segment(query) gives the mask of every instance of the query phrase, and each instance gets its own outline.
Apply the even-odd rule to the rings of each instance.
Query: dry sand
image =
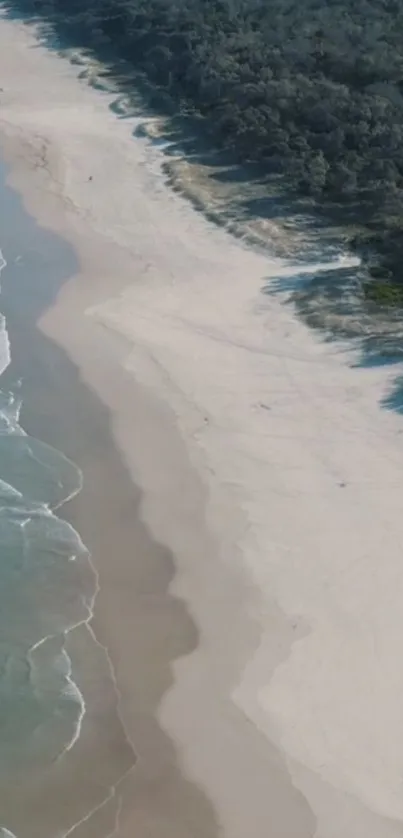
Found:
[[[16,22],[0,21],[1,134],[4,149],[13,166],[11,181],[23,194],[27,207],[39,220],[75,243],[83,271],[66,285],[40,323],[42,331],[67,351],[84,381],[108,409],[114,436],[133,481],[142,487],[141,516],[154,538],[173,554],[168,565],[156,562],[153,584],[169,596],[143,599],[135,557],[126,556],[123,566],[99,540],[107,521],[81,522],[92,546],[101,582],[94,628],[111,655],[121,696],[121,716],[138,760],[124,788],[116,835],[247,838],[395,838],[403,833],[403,728],[400,638],[403,634],[403,519],[400,500],[403,460],[401,417],[381,410],[378,403],[392,383],[384,369],[359,369],[348,347],[324,343],[304,327],[278,296],[262,295],[262,289],[299,270],[249,250],[209,223],[163,183],[160,152],[145,139],[131,137],[136,119],[119,121],[108,108],[112,96],[95,91],[77,79],[78,69],[36,43],[34,31]],[[122,532],[137,506],[129,502],[121,508]],[[164,748],[155,732],[155,713],[166,736]],[[98,495],[96,468],[86,494]]]

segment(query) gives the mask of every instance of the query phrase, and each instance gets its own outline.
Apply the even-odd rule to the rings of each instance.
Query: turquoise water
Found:
[[[84,700],[75,682],[65,645],[69,630],[91,618],[97,582],[87,551],[76,531],[60,516],[62,505],[80,491],[82,480],[81,471],[59,451],[28,435],[20,425],[20,413],[23,388],[18,380],[10,389],[1,387],[5,371],[10,365],[12,352],[10,348],[5,318],[0,313],[0,785],[10,783],[10,776],[16,786],[26,773],[46,769],[72,747],[77,739],[85,710]],[[0,281],[7,273],[7,251],[0,254]],[[0,812],[0,837],[11,838],[7,823],[2,824]]]

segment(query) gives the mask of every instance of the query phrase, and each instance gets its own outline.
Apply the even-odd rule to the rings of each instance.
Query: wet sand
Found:
[[[21,418],[26,430],[60,449],[83,468],[84,482],[82,493],[62,510],[91,550],[100,578],[101,589],[92,626],[98,642],[108,647],[113,672],[102,647],[98,648],[84,626],[71,633],[68,644],[75,674],[88,706],[80,741],[52,774],[17,791],[24,799],[23,813],[17,818],[15,798],[1,807],[3,820],[18,835],[43,836],[64,833],[101,804],[100,809],[74,830],[74,835],[88,836],[112,833],[118,814],[124,835],[124,807],[125,789],[136,818],[131,827],[140,835],[189,835],[189,818],[195,825],[191,834],[210,836],[217,834],[213,810],[202,793],[183,777],[176,763],[174,748],[160,728],[156,714],[160,699],[172,681],[171,663],[178,655],[191,652],[197,642],[197,631],[183,603],[167,591],[175,570],[171,554],[151,538],[138,513],[142,494],[130,478],[111,436],[111,413],[82,382],[77,369],[64,352],[35,327],[45,303],[50,304],[69,272],[75,265],[74,253],[60,239],[37,228],[29,241],[22,237],[17,263],[10,264],[3,283],[2,308],[6,314],[12,349],[12,362],[3,379],[4,386],[22,379],[23,406]],[[113,365],[116,348],[93,343],[100,364],[104,350]],[[52,252],[64,260],[65,274],[60,280],[55,260],[53,271],[48,267]],[[11,227],[17,223],[23,233],[22,212],[15,197]],[[8,238],[3,227],[5,248],[12,261]],[[78,316],[72,322],[77,333],[83,326]],[[10,196],[5,210],[10,212]],[[108,802],[109,786],[113,795]]]
[[[175,570],[171,554],[154,541],[139,517],[141,493],[130,478],[111,436],[109,411],[82,382],[77,369],[64,352],[35,327],[45,305],[49,305],[77,263],[71,247],[27,218],[17,196],[9,192],[2,204],[3,246],[10,262],[4,278],[1,303],[6,315],[13,359],[1,382],[4,387],[22,381],[23,406],[21,419],[28,432],[61,449],[83,469],[84,481],[82,493],[61,512],[74,525],[91,551],[102,586],[92,627],[100,648],[83,625],[71,633],[67,647],[73,661],[74,675],[85,697],[87,711],[80,740],[62,762],[38,781],[27,778],[17,792],[1,789],[1,818],[19,837],[67,834],[77,822],[73,835],[88,836],[113,833],[117,816],[124,822],[123,800],[126,788],[130,794],[130,808],[134,807],[136,834],[153,835],[171,834],[187,836],[191,817],[197,825],[194,835],[216,835],[214,813],[204,795],[180,774],[173,747],[158,724],[156,713],[161,697],[172,681],[170,663],[177,655],[193,651],[198,635],[184,605],[167,591]],[[121,721],[121,706],[130,703],[131,727],[131,739]],[[130,674],[129,685],[119,676],[125,652]],[[107,347],[108,360],[113,364],[115,349]],[[101,363],[104,348],[94,344]],[[77,317],[73,329],[84,328]],[[60,271],[57,261],[62,259],[64,270]],[[14,236],[16,227],[22,236]]]

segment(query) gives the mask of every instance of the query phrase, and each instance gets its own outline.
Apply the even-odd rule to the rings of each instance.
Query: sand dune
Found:
[[[196,651],[175,661],[173,685],[160,705],[160,721],[175,744],[182,769],[205,791],[214,806],[221,835],[231,838],[316,836],[326,838],[394,838],[402,833],[403,724],[400,637],[403,632],[403,521],[400,498],[403,464],[402,417],[379,407],[393,380],[384,368],[358,368],[353,349],[342,343],[327,343],[300,323],[281,295],[270,295],[270,286],[282,277],[298,276],[303,269],[252,251],[209,223],[165,184],[160,150],[133,133],[137,119],[118,121],[108,107],[112,95],[95,91],[77,79],[78,68],[42,48],[34,50],[34,31],[1,19],[0,28],[0,72],[4,91],[0,104],[0,127],[6,152],[14,164],[13,180],[38,218],[74,241],[82,257],[83,276],[68,285],[41,327],[67,348],[86,380],[112,409],[114,434],[133,476],[145,492],[141,513],[154,535],[174,552],[177,573],[171,590],[185,601],[200,634]],[[98,368],[90,337],[103,332],[116,336],[126,391],[120,399],[110,389],[111,370]],[[75,340],[73,314],[85,311],[89,337]],[[142,391],[149,407],[143,413],[137,405],[137,426],[130,423],[132,404]],[[309,271],[328,268],[326,252],[321,264],[304,266]],[[190,823],[188,836],[200,834]]]

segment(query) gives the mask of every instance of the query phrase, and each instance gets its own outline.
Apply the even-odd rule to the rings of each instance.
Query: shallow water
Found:
[[[9,343],[6,320],[0,312],[0,786],[18,785],[28,773],[45,771],[77,741],[85,709],[84,699],[75,683],[70,660],[65,647],[68,631],[91,618],[97,582],[87,551],[78,534],[56,511],[79,492],[82,484],[80,469],[59,451],[28,435],[20,424],[20,412],[24,397],[24,386],[18,381],[11,387],[1,387],[5,371],[10,368],[12,353]],[[0,221],[0,280],[7,275],[9,232],[5,229],[4,246]],[[6,838],[12,836],[7,823],[0,826],[0,835]]]

